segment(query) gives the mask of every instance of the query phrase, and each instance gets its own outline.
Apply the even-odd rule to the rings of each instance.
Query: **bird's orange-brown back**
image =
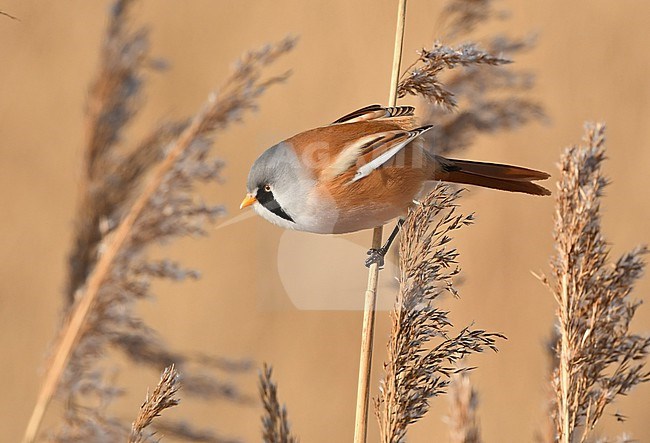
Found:
[[[413,125],[413,117],[400,117],[398,118],[382,119],[330,125],[316,128],[300,133],[286,140],[292,147],[303,165],[310,170],[315,177],[330,164],[347,148],[362,138],[383,132],[410,129]]]
[[[400,153],[366,177],[352,183],[356,168],[354,167],[330,179],[319,180],[315,192],[323,198],[334,202],[342,218],[341,224],[355,224],[355,220],[364,218],[375,219],[376,225],[380,225],[402,214],[421,191],[423,184],[431,173],[428,158],[422,148],[422,139],[416,139],[404,148]],[[396,118],[354,122],[321,127],[303,132],[287,140],[292,146],[301,162],[311,171],[315,179],[347,148],[362,138],[391,131],[402,131],[412,129],[414,118]],[[361,164],[368,160],[360,159]]]

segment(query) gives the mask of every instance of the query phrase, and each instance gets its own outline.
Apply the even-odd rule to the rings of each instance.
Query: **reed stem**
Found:
[[[379,265],[374,262],[369,269],[367,289],[365,293],[364,312],[362,332],[357,397],[355,423],[354,443],[365,443],[367,434],[368,412],[373,345]],[[393,61],[388,106],[396,106],[398,84],[402,55],[405,25],[406,7],[406,0],[399,0]],[[372,249],[379,249],[382,244],[383,227],[379,226],[373,230]]]
[[[139,196],[114,233],[113,240],[99,259],[93,273],[89,276],[85,291],[76,306],[72,308],[70,317],[56,348],[53,358],[47,370],[23,438],[23,443],[31,443],[36,439],[44,414],[55,393],[75,347],[81,336],[89,314],[97,299],[102,285],[107,278],[118,255],[129,239],[136,221],[147,205],[150,199],[159,188],[166,175],[176,163],[178,159],[190,145],[202,128],[206,116],[210,108],[206,107],[203,112],[194,119],[192,123],[183,133],[167,156],[158,166],[152,180]]]

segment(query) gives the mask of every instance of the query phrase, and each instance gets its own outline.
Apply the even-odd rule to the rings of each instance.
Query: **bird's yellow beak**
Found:
[[[243,200],[240,205],[240,209],[241,209],[245,208],[254,204],[257,200],[255,196],[251,194],[247,194],[245,198]]]

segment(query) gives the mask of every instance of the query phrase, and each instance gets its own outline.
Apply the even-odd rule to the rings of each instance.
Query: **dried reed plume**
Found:
[[[63,426],[50,438],[61,441],[124,440],[129,433],[127,425],[112,417],[109,408],[112,399],[122,391],[106,378],[114,370],[105,357],[111,349],[121,350],[134,361],[151,365],[159,369],[174,363],[183,375],[184,393],[209,398],[224,397],[237,401],[249,400],[235,386],[222,380],[215,370],[237,370],[248,366],[221,358],[200,356],[194,357],[169,350],[161,337],[136,315],[134,308],[138,300],[151,297],[150,286],[154,277],[178,280],[199,277],[198,272],[183,267],[171,260],[151,258],[151,247],[180,237],[206,235],[204,226],[224,212],[222,206],[205,204],[197,195],[196,185],[201,182],[218,182],[223,163],[209,155],[211,144],[217,132],[240,120],[245,112],[255,109],[258,97],[269,87],[285,79],[286,75],[264,78],[261,71],[291,49],[296,41],[291,38],[246,54],[235,67],[234,72],[218,93],[212,94],[197,115],[183,121],[161,124],[137,144],[124,139],[124,130],[141,107],[145,68],[154,65],[149,55],[147,32],[142,29],[133,30],[130,15],[134,0],[117,0],[112,9],[107,33],[102,47],[99,73],[91,88],[87,109],[86,146],[80,205],[76,221],[75,243],[70,259],[67,299],[70,303],[25,436],[25,441],[34,441],[49,401],[57,392],[66,404]],[[182,435],[191,433],[187,423],[165,424]]]
[[[128,441],[130,443],[142,443],[158,441],[157,436],[154,440],[154,433],[147,432],[146,429],[156,417],[160,416],[163,410],[170,408],[179,404],[180,400],[176,395],[180,388],[179,379],[179,375],[173,365],[164,369],[159,382],[151,395],[147,394],[136,419],[133,423]]]
[[[264,414],[262,418],[263,441],[266,443],[297,443],[298,439],[291,434],[290,426],[288,421],[286,408],[280,405],[277,394],[277,386],[272,379],[272,368],[264,364],[262,371],[259,377],[259,390],[264,409]]]
[[[640,301],[631,299],[630,294],[636,281],[641,277],[645,266],[642,256],[648,252],[645,246],[637,247],[622,256],[614,263],[609,262],[609,247],[601,231],[600,204],[604,189],[608,183],[601,170],[602,163],[605,158],[605,127],[601,124],[587,124],[584,146],[572,146],[565,151],[561,160],[561,175],[556,196],[556,208],[554,237],[557,254],[551,261],[553,280],[545,282],[552,291],[558,304],[558,328],[560,336],[556,346],[557,366],[553,375],[553,385],[556,396],[556,408],[554,416],[556,427],[556,440],[564,443],[585,442],[606,408],[619,395],[625,395],[638,384],[650,380],[650,374],[644,366],[650,349],[650,338],[630,333],[629,327]]]
[[[510,63],[510,60],[497,56],[479,48],[476,43],[466,43],[453,48],[436,42],[431,50],[422,49],[418,52],[419,56],[414,66],[403,77],[399,84],[399,96],[403,97],[408,94],[419,95],[435,103],[448,109],[456,108],[457,103],[452,92],[439,80],[439,74],[446,69],[453,69],[459,66],[468,66],[485,64],[496,66]]]
[[[481,443],[480,430],[477,416],[478,396],[471,383],[470,377],[467,372],[460,372],[452,376],[452,380],[449,386],[449,395],[450,407],[449,414],[447,419],[450,432],[450,443]]]
[[[445,392],[453,374],[462,371],[452,365],[471,353],[482,352],[486,348],[496,351],[495,339],[504,337],[499,334],[465,328],[455,335],[450,335],[452,326],[447,313],[434,305],[437,298],[445,292],[458,296],[452,281],[459,272],[456,260],[458,252],[449,246],[450,236],[455,230],[472,223],[472,216],[458,215],[456,201],[461,191],[451,192],[446,186],[439,186],[414,208],[410,210],[402,229],[402,240],[400,244],[400,264],[399,291],[391,315],[392,327],[388,345],[388,359],[385,365],[385,375],[380,384],[380,394],[375,400],[375,409],[379,422],[381,441],[385,443],[395,443],[404,441],[408,425],[418,420],[429,410],[429,399]]]
[[[120,209],[128,204],[132,192],[140,186],[142,177],[163,157],[163,147],[177,137],[184,127],[156,128],[148,138],[139,146],[132,147],[131,152],[125,154],[118,151],[124,142],[123,132],[139,111],[143,101],[142,95],[147,66],[162,67],[151,63],[148,32],[141,28],[134,30],[130,13],[135,1],[116,1],[113,6],[100,52],[99,69],[91,85],[86,106],[85,145],[80,187],[80,202],[75,222],[73,247],[70,255],[67,288],[66,292],[70,305],[75,301],[75,294],[81,289],[96,263],[99,255],[98,249],[105,235],[114,228]],[[123,154],[116,158],[117,153]]]
[[[533,121],[545,119],[543,107],[535,100],[527,96],[536,83],[532,72],[516,69],[511,61],[515,56],[533,48],[535,40],[532,36],[516,37],[505,34],[498,34],[478,39],[471,33],[477,28],[495,19],[503,19],[508,15],[504,12],[496,11],[492,0],[450,0],[445,5],[436,30],[448,30],[440,34],[440,39],[431,50],[422,49],[415,63],[402,76],[401,96],[411,93],[421,94],[426,100],[420,108],[423,113],[421,121],[435,125],[425,136],[428,145],[438,154],[447,155],[470,146],[478,134],[515,129]]]

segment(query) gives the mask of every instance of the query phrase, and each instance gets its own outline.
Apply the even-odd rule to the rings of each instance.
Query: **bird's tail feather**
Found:
[[[549,190],[532,182],[538,180],[543,180],[551,177],[547,173],[526,168],[502,164],[450,159],[435,155],[436,167],[434,179],[449,182],[474,185],[501,190],[538,195],[551,195]]]

